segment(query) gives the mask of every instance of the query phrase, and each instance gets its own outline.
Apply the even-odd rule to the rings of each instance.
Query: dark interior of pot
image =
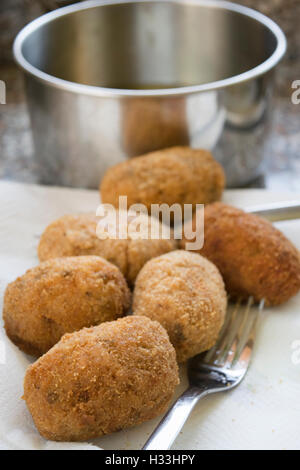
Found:
[[[236,12],[213,7],[190,4],[180,4],[150,1],[145,3],[131,3],[99,6],[67,14],[41,26],[30,34],[24,42],[22,52],[27,61],[40,70],[58,78],[83,84],[113,88],[132,89],[143,89],[175,87],[208,83],[237,75],[255,67],[265,61],[276,50],[277,40],[272,31],[256,20]]]

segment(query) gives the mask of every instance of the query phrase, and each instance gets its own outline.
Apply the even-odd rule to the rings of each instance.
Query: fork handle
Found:
[[[265,218],[272,222],[288,220],[296,219],[300,218],[300,200],[293,200],[295,201],[290,201],[279,203],[273,203],[269,204],[252,206],[246,208],[246,212],[250,212]]]
[[[194,387],[189,388],[179,397],[161,421],[144,446],[142,450],[169,450],[182,428],[194,407],[199,400],[208,393],[207,387],[203,387],[203,389]]]

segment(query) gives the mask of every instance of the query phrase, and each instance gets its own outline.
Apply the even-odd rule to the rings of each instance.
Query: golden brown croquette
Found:
[[[4,298],[3,316],[7,335],[20,349],[29,354],[38,356],[49,350],[65,333],[75,331],[107,321],[116,319],[125,314],[130,305],[131,296],[125,280],[119,269],[102,258],[94,256],[59,258],[47,261],[29,270],[23,275],[7,286]]]
[[[136,281],[133,300],[133,312],[137,315],[144,315],[160,322],[166,329],[177,354],[178,361],[182,362],[193,356],[211,348],[215,343],[224,321],[227,304],[227,299],[222,278],[217,268],[210,262],[198,254],[185,251],[178,250],[150,260],[141,270]]]
[[[158,151],[123,162],[110,168],[104,176],[100,189],[102,202],[119,207],[119,196],[128,196],[128,207],[136,203],[142,203],[150,210],[152,204],[167,204],[171,206],[173,203],[186,204],[203,204],[215,201],[221,198],[225,182],[224,172],[221,166],[214,159],[209,151],[184,147],[175,147]]]
[[[66,335],[46,354],[27,369],[24,384],[24,398],[37,428],[41,435],[47,439],[58,441],[83,441],[142,423],[164,413],[173,395],[175,387],[179,382],[175,351],[169,340],[167,333],[160,324],[140,316],[129,316],[116,321],[107,322],[95,327]]]
[[[256,301],[264,299],[268,305],[277,305],[283,303],[296,294],[300,288],[300,265],[299,252],[287,238],[269,222],[255,215],[246,213],[241,210],[222,203],[217,203],[206,206],[205,211],[205,229],[204,246],[200,252],[217,266],[223,276],[227,290],[232,297],[243,297],[254,296]]]
[[[58,219],[49,225],[44,232],[41,237],[38,249],[38,255],[41,262],[52,258],[69,256],[92,255],[96,255],[101,256],[117,266],[121,271],[130,285],[132,286],[138,273],[144,264],[151,258],[173,250],[177,248],[177,243],[173,238],[167,239],[132,239],[129,234],[128,239],[99,239],[96,233],[96,229],[99,219],[95,216],[91,214],[82,214],[78,215],[66,215]],[[150,224],[154,218],[144,216],[146,221]]]

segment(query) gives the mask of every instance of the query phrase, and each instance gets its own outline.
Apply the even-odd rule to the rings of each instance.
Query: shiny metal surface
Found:
[[[153,150],[174,145],[186,145],[211,149],[226,171],[229,186],[244,185],[259,174],[262,154],[259,149],[267,130],[268,112],[274,68],[285,52],[286,42],[283,33],[275,23],[255,11],[220,0],[177,0],[124,2],[112,0],[85,2],[54,11],[32,22],[19,33],[14,45],[14,57],[25,72],[27,92],[37,159],[43,164],[42,182],[95,188],[107,167],[124,159]]]
[[[280,204],[277,203],[261,205],[247,207],[245,212],[250,212],[265,218],[271,222],[290,220],[292,220],[300,218],[300,201],[298,200],[283,202]]]
[[[189,387],[176,401],[155,430],[143,448],[145,450],[169,450],[193,409],[200,399],[210,394],[227,391],[239,385],[246,375],[249,366],[254,344],[257,320],[264,307],[264,301],[261,301],[257,308],[251,308],[254,300],[250,298],[244,310],[239,302],[228,313],[217,343],[211,350],[190,360],[188,366]]]

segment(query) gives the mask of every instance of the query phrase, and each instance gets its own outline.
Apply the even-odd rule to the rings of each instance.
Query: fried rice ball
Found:
[[[167,204],[171,206],[173,203],[186,204],[203,204],[212,202],[220,199],[224,188],[225,180],[224,172],[220,164],[216,162],[209,151],[184,147],[173,147],[134,158],[111,167],[105,174],[100,187],[102,202],[111,204],[118,208],[119,202],[119,196],[128,196],[128,206],[137,203],[144,204],[149,211],[152,204]]]
[[[175,351],[164,328],[158,323],[142,316],[129,316],[115,321],[107,322],[95,327],[66,335],[46,354],[27,369],[24,384],[24,398],[37,428],[41,435],[47,439],[58,441],[83,441],[139,424],[165,412],[173,395],[175,387],[179,382]]]
[[[160,322],[166,329],[177,354],[178,361],[182,362],[200,353],[209,349],[215,344],[224,321],[227,304],[227,298],[222,278],[217,268],[205,258],[195,253],[178,250],[150,260],[142,269],[137,277],[133,300],[133,314],[138,315],[143,315]]]
[[[172,236],[168,239],[134,239],[129,235],[127,239],[112,239],[114,238],[100,239],[97,235],[96,230],[99,220],[94,214],[82,214],[78,215],[66,215],[51,223],[42,234],[38,248],[38,255],[41,262],[52,258],[69,256],[92,255],[96,255],[101,256],[118,267],[124,275],[130,286],[134,284],[135,279],[142,266],[151,258],[176,249],[177,243]],[[142,214],[145,224],[150,226],[154,219]],[[156,219],[154,222],[162,226]]]
[[[126,282],[119,269],[102,258],[94,256],[59,258],[47,261],[29,270],[23,275],[7,286],[4,297],[3,316],[6,332],[9,338],[22,350],[31,355],[38,356],[48,351],[65,333],[72,332],[107,321],[116,319],[125,314],[130,305],[131,295]]]
[[[238,209],[222,203],[216,203],[206,206],[205,211],[205,229],[204,246],[199,252],[217,266],[223,276],[227,290],[232,297],[247,298],[252,295],[257,302],[263,298],[268,306],[278,305],[286,301],[300,290],[300,263],[299,252],[287,238],[269,222],[256,215],[250,214]],[[183,239],[183,248],[185,243]]]

